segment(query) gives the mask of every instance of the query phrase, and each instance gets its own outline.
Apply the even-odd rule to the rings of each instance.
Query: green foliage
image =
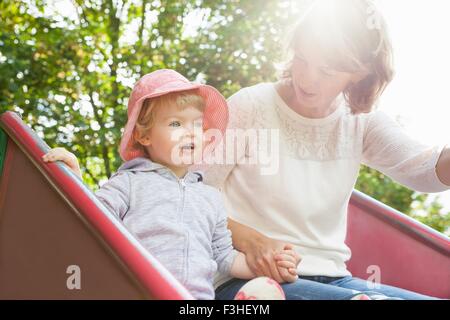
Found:
[[[32,0],[20,2],[7,0],[0,3],[0,73],[0,111],[13,110],[21,113],[24,119],[52,146],[63,146],[76,154],[84,168],[84,178],[95,185],[99,179],[107,178],[122,163],[118,153],[118,144],[126,118],[126,104],[133,83],[143,74],[162,68],[174,68],[191,79],[199,78],[216,87],[227,96],[244,86],[274,79],[274,67],[271,61],[275,61],[279,55],[278,42],[281,32],[277,21],[285,21],[286,16],[296,12],[285,8],[289,1],[211,1],[207,0],[165,1],[109,1],[81,0],[67,1],[67,5],[73,5],[74,18],[63,17],[49,9],[54,1]],[[201,21],[196,29],[189,31],[185,22],[186,18],[194,22]]]
[[[52,146],[63,146],[76,154],[81,164],[84,180],[95,189],[99,181],[108,178],[122,162],[118,154],[118,146],[125,121],[127,100],[134,82],[143,74],[162,68],[174,68],[191,79],[202,80],[217,88],[227,97],[242,87],[276,79],[274,62],[282,60],[282,42],[288,21],[295,21],[302,7],[311,0],[220,1],[216,0],[155,1],[143,0],[77,0],[67,1],[67,6],[73,6],[73,16],[65,17],[50,9],[55,1],[35,0],[20,1],[2,0],[0,4],[0,112],[11,110],[21,113],[24,120]],[[357,187],[362,191],[408,214],[413,215],[413,203],[423,204],[427,197],[413,192],[392,182],[386,177],[372,170],[363,169]],[[449,227],[448,216],[439,214],[438,203],[422,208],[430,212],[428,216],[418,218],[441,231]]]
[[[2,176],[3,167],[5,160],[7,144],[7,137],[5,132],[1,129],[0,130],[0,181]]]
[[[426,204],[422,202],[418,202],[414,207],[414,213],[413,217],[425,224],[449,236],[450,236],[450,212],[446,213],[442,212],[443,207],[438,201],[438,199],[434,199],[430,204]]]
[[[443,208],[436,197],[429,203],[429,195],[415,192],[401,185],[396,183],[391,179],[385,175],[375,170],[365,166],[362,166],[355,188],[400,211],[445,234],[450,235],[450,212],[443,212]]]

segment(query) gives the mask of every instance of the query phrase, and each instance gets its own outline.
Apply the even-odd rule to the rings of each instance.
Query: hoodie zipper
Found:
[[[186,241],[184,254],[185,266],[183,269],[184,273],[183,278],[183,284],[185,284],[187,280],[189,272],[189,261],[188,257],[189,245],[189,231],[185,228]],[[177,179],[180,187],[181,197],[182,195],[181,202],[181,221],[183,226],[185,225],[184,222],[185,204],[186,182],[184,178],[180,178],[182,179]]]

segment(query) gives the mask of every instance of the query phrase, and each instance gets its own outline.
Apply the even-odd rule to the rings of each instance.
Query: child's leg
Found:
[[[287,300],[349,300],[355,297],[357,300],[361,293],[357,290],[343,288],[315,281],[303,279],[299,278],[296,282],[283,284],[281,286],[285,294]],[[248,282],[247,280],[233,279],[218,288],[216,291],[216,299],[221,300],[232,300],[236,295],[242,286]]]
[[[259,277],[249,281],[242,287],[239,290],[235,297],[235,300],[285,300],[285,294],[283,290],[279,284],[274,280],[270,278],[266,277]]]

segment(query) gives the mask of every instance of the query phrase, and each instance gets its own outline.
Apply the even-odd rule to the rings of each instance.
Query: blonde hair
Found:
[[[310,5],[303,16],[289,33],[286,48],[286,61],[282,68],[280,78],[292,78],[293,53],[303,45],[314,46],[320,50],[328,65],[334,70],[351,73],[358,72],[367,72],[367,76],[357,83],[345,89],[343,93],[345,99],[354,114],[369,112],[375,107],[376,102],[393,78],[393,56],[391,43],[388,36],[386,23],[372,1],[368,0],[314,0]],[[299,43],[300,34],[308,34],[308,43]]]
[[[185,92],[175,92],[166,94],[158,97],[147,99],[144,102],[136,123],[133,134],[136,146],[141,146],[137,141],[150,131],[149,130],[155,125],[155,116],[158,110],[163,107],[169,105],[176,105],[181,110],[182,110],[188,107],[193,107],[203,112],[205,105],[203,98],[199,95],[192,91],[188,92],[184,91]]]

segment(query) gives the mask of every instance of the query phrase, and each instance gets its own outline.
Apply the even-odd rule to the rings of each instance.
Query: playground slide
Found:
[[[0,232],[0,299],[193,299],[182,285],[140,245],[121,223],[98,201],[90,190],[61,163],[46,164],[40,158],[50,149],[32,130],[25,125],[16,113],[7,112],[0,116]]]
[[[186,290],[155,258],[151,256],[114,216],[98,201],[90,190],[61,163],[45,164],[40,157],[50,149],[14,112],[5,112],[0,119],[0,299],[193,299]],[[354,276],[377,281],[441,298],[450,298],[450,239],[401,213],[355,190],[350,201],[347,242],[353,253],[348,266]]]

